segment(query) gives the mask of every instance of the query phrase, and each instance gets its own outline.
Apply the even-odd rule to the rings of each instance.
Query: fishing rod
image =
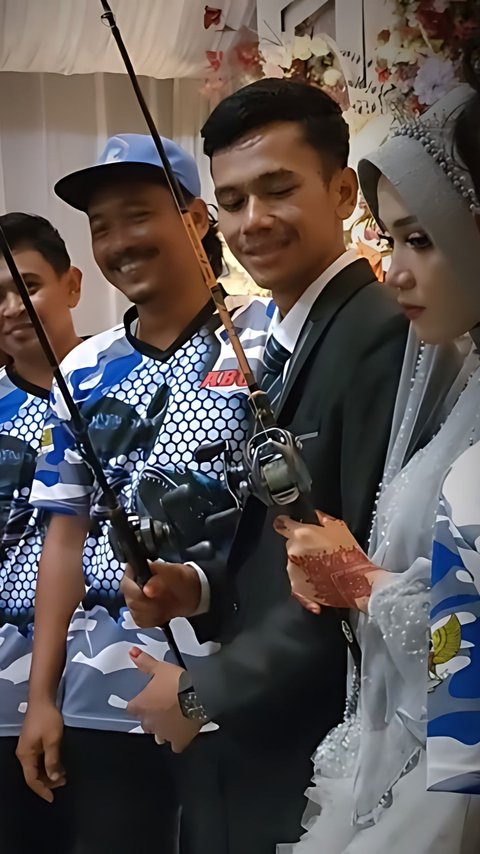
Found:
[[[261,501],[268,501],[268,492],[282,500],[274,500],[267,503],[282,504],[290,503],[295,499],[299,499],[310,491],[311,479],[302,459],[297,452],[300,448],[299,441],[278,427],[267,395],[258,385],[225,303],[224,292],[216,277],[204,248],[192,215],[188,207],[183,190],[171,167],[160,135],[142,92],[133,66],[112,10],[107,0],[100,0],[103,10],[101,17],[109,27],[116,42],[141,110],[153,140],[165,173],[167,184],[184,226],[186,234],[198,261],[204,283],[214,303],[226,332],[238,363],[239,369],[249,393],[249,401],[257,423],[263,428],[248,442],[247,451],[251,471],[261,489]],[[271,459],[267,464],[265,451],[260,452],[260,447],[267,437],[275,458],[281,453],[275,464]],[[318,524],[314,509],[304,505],[302,520]],[[286,471],[280,472],[283,458],[286,463],[289,484],[284,483]],[[206,450],[201,458],[206,459]]]
[[[120,545],[126,562],[130,565],[139,586],[143,586],[151,576],[148,561],[127,515],[114,490],[109,483],[92,443],[88,430],[88,425],[73,397],[61,370],[59,362],[40,318],[37,313],[32,301],[26,284],[17,266],[2,226],[0,224],[0,248],[10,273],[51,369],[70,416],[72,432],[85,460],[90,467],[102,491],[110,524]],[[162,627],[168,644],[179,663],[183,666],[182,656],[170,626]]]
[[[247,493],[252,494],[268,506],[286,506],[303,522],[318,525],[319,521],[310,497],[312,480],[301,454],[301,441],[290,432],[278,426],[268,397],[256,380],[236,331],[226,304],[223,290],[217,280],[203,245],[192,215],[188,207],[183,190],[171,167],[160,135],[144,97],[129,55],[108,0],[100,0],[103,11],[101,18],[110,29],[117,45],[140,108],[158,153],[165,175],[167,184],[198,262],[204,283],[215,304],[220,319],[226,331],[249,395],[248,399],[255,418],[255,430],[246,447],[245,456],[247,471],[242,474],[236,471],[229,474],[225,466],[227,485],[244,499]],[[360,668],[361,650],[347,619],[339,613],[340,624],[356,665]],[[205,460],[228,450],[227,444],[220,442],[208,447],[198,448],[197,459]]]
[[[186,202],[183,190],[173,171],[167,156],[159,133],[144,97],[131,61],[111,8],[107,0],[100,0],[104,11],[101,17],[108,25],[116,42],[141,110],[155,145],[165,173],[167,184],[185,227],[186,232],[199,262],[204,282],[210,292],[235,353],[240,369],[251,395],[257,394],[260,390],[234,327],[228,310],[225,304],[223,291],[216,278],[204,248],[192,215]]]

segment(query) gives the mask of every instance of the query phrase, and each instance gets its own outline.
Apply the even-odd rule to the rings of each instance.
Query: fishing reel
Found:
[[[196,453],[196,459],[200,462],[223,456],[224,466],[224,482],[230,494],[242,507],[250,494],[267,506],[287,506],[309,493],[311,488],[311,476],[301,455],[302,443],[287,430],[273,426],[256,432],[247,443],[242,464],[237,466],[233,461],[233,457],[227,441],[201,446]]]
[[[141,554],[151,562],[160,559],[173,563],[208,561],[227,551],[233,539],[240,515],[240,504],[225,487],[222,482],[197,472],[180,472],[167,470],[147,469],[143,474],[138,488],[136,512],[128,513],[128,520],[138,542]],[[119,542],[114,528],[109,528],[109,539],[116,558],[122,563],[127,560]]]
[[[227,554],[233,540],[243,506],[249,496],[254,496],[267,506],[288,506],[310,492],[311,478],[300,453],[302,445],[289,431],[275,426],[256,432],[247,444],[242,463],[235,463],[229,443],[224,440],[199,446],[194,454],[197,464],[210,463],[221,457],[223,461],[223,477],[219,480],[192,471],[180,472],[150,468],[144,471],[138,488],[136,512],[128,513],[128,520],[144,557],[151,561],[161,559],[173,563],[191,561],[200,563]],[[121,563],[125,562],[125,556],[114,529],[110,528],[109,535],[114,554]]]
[[[302,448],[302,442],[287,430],[274,426],[256,433],[248,442],[245,453],[248,472],[247,480],[249,491],[267,506],[284,506],[292,504],[311,490],[312,479],[300,452]]]

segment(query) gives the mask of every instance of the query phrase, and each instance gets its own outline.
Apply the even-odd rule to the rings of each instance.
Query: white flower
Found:
[[[265,62],[272,65],[279,66],[284,69],[290,68],[292,64],[292,45],[280,45],[274,44],[264,41],[262,41],[260,45],[260,50]]]
[[[434,56],[427,58],[420,68],[415,80],[414,87],[414,91],[421,103],[429,107],[449,92],[456,84],[455,68],[451,60]]]
[[[314,56],[319,57],[327,56],[330,52],[330,49],[326,41],[320,36],[313,36],[311,40],[311,50]]]
[[[399,63],[414,63],[419,59],[414,45],[404,46],[402,36],[395,30],[391,32],[389,40],[385,44],[381,45],[377,48],[377,59],[386,61],[389,67]]]
[[[310,36],[295,36],[293,43],[293,58],[301,60],[308,60],[312,55],[312,40]]]
[[[342,77],[342,73],[338,70],[332,67],[330,67],[324,72],[323,77],[324,84],[327,86],[332,87],[336,86]]]
[[[263,64],[263,72],[266,78],[274,78],[283,79],[285,75],[285,69],[271,62],[267,62]]]
[[[433,7],[434,5],[434,10],[439,13],[442,13],[446,11],[450,5],[451,1],[452,0],[434,0]]]

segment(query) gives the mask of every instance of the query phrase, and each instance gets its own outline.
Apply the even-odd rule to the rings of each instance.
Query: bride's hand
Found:
[[[334,519],[324,514],[316,512],[321,526],[296,522],[285,516],[278,516],[274,523],[275,530],[287,539],[288,572],[294,597],[309,611],[318,614],[321,606],[367,610],[373,582],[386,572],[371,563],[343,521]]]

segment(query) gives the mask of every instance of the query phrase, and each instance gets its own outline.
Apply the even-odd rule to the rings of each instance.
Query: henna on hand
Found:
[[[355,546],[349,549],[342,546],[332,553],[318,552],[305,555],[290,555],[289,560],[304,571],[306,581],[313,589],[315,600],[321,604],[342,608],[358,608],[361,603],[370,596],[371,584],[368,575],[374,568],[361,550]]]
[[[319,605],[341,608],[354,608],[367,611],[373,581],[380,569],[371,563],[343,521],[318,513],[319,526],[300,523],[283,516],[277,517],[274,523],[275,529],[287,539],[288,571],[292,589],[292,593],[303,606],[314,613],[319,613]]]

